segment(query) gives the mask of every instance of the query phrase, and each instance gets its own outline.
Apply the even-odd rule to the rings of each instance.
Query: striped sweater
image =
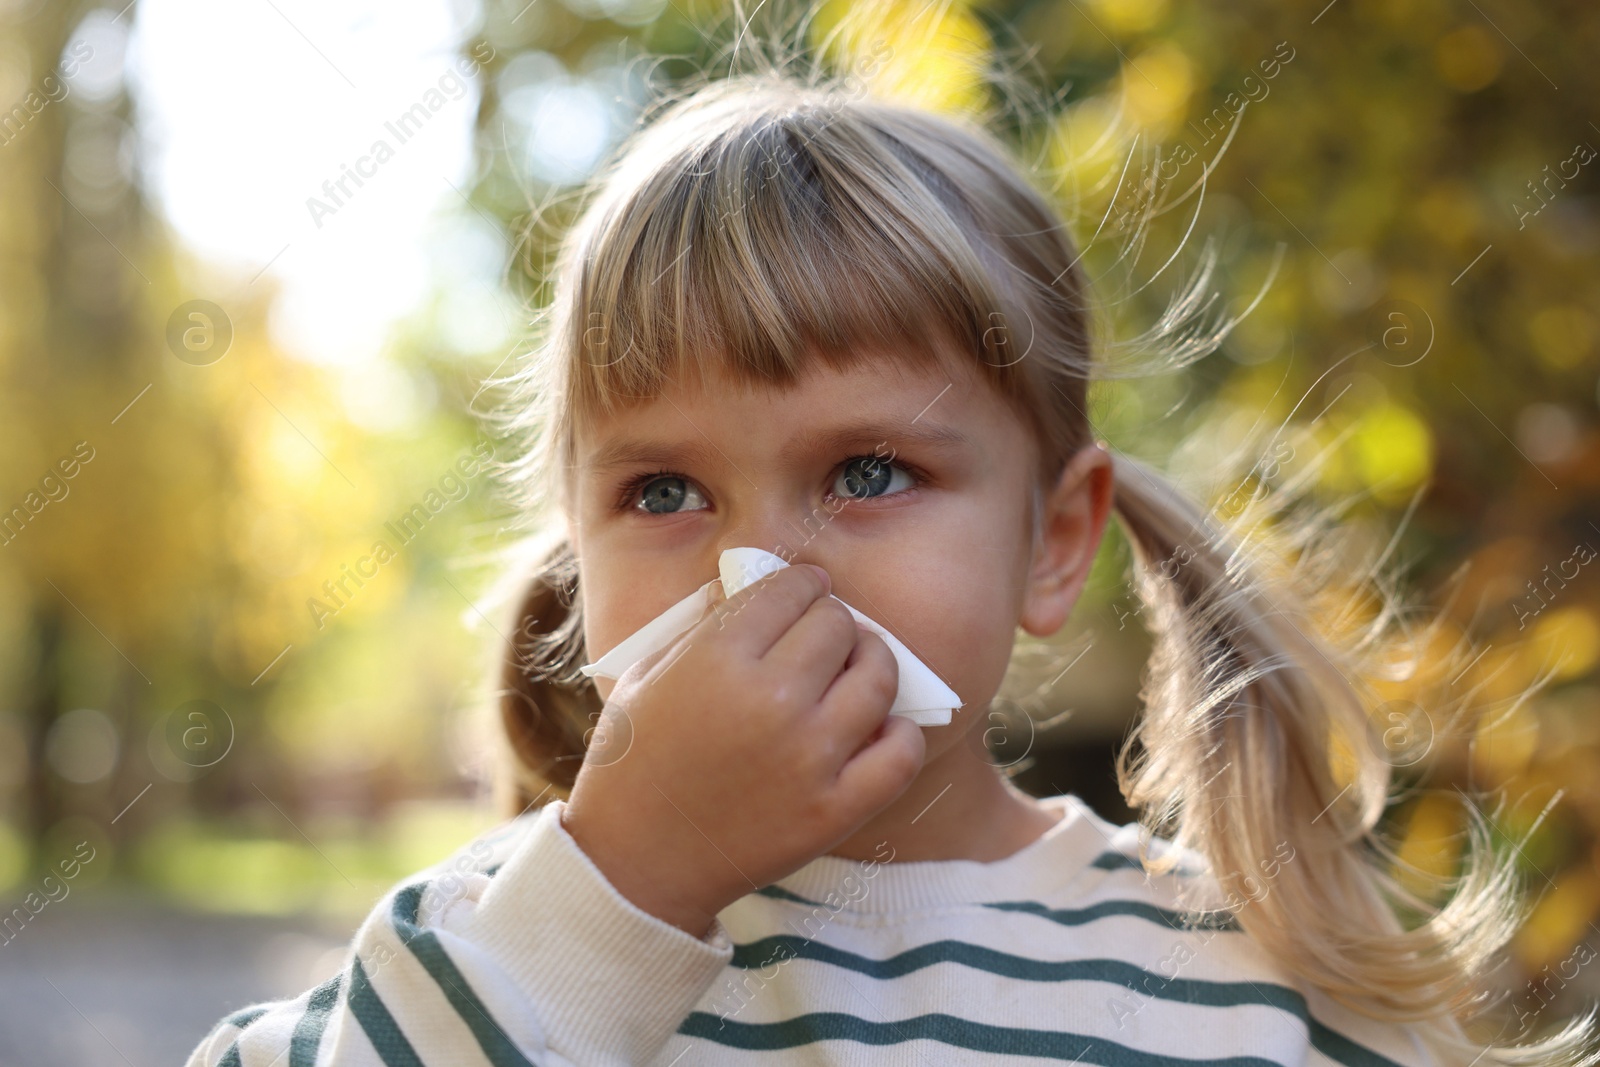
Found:
[[[868,862],[826,855],[722,910],[704,940],[645,913],[617,892],[559,824],[560,799],[502,824],[450,858],[395,885],[359,927],[339,975],[295,998],[249,1006],[221,1019],[191,1054],[186,1067],[469,1067],[669,1067],[769,1064],[1083,1065],[1217,1067],[1438,1067],[1410,1028],[1363,1017],[1290,980],[1228,916],[1200,926],[1183,923],[1176,908],[1178,880],[1198,875],[1193,852],[1180,872],[1148,877],[1138,863],[1138,824],[1116,827],[1069,793],[1039,801],[1061,817],[1044,835],[1004,860],[894,862],[887,844]],[[1259,881],[1269,893],[1276,864]]]

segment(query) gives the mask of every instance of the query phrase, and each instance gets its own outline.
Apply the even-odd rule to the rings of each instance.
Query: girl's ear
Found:
[[[1019,624],[1030,636],[1047,637],[1057,632],[1067,619],[1087,579],[1111,509],[1114,489],[1112,461],[1109,452],[1097,441],[1081,449],[1066,464],[1054,489],[1043,496],[1043,512],[1027,581]]]

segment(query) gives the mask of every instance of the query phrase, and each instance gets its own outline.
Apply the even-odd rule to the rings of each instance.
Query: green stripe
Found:
[[[1113,851],[1105,851],[1098,855],[1088,866],[1094,868],[1109,871],[1126,869],[1144,873],[1143,863],[1136,857]],[[1190,867],[1179,866],[1168,872],[1184,878],[1192,878],[1204,872]]]
[[[266,1014],[268,1009],[260,1007],[241,1010],[227,1017],[223,1022],[243,1029],[262,1016]]]
[[[851,970],[879,980],[893,979],[942,963],[952,963],[1019,981],[1049,982],[1089,980],[1111,982],[1135,988],[1136,979],[1150,979],[1181,990],[1194,990],[1189,994],[1167,998],[1189,1002],[1221,1004],[1267,1002],[1257,997],[1239,1001],[1201,991],[1222,988],[1240,991],[1259,988],[1258,982],[1223,983],[1166,977],[1117,959],[1044,960],[1021,956],[964,941],[945,939],[922,944],[884,959],[876,959],[807,938],[782,933],[735,946],[731,965],[750,970],[770,966],[773,959],[802,958]],[[1296,995],[1286,987],[1270,986],[1283,992],[1274,1005]]]
[[[1307,1017],[1313,1047],[1334,1061],[1354,1067],[1405,1067],[1400,1064],[1332,1029],[1315,1019]]]
[[[1113,915],[1122,915],[1140,918],[1174,930],[1210,929],[1236,931],[1241,929],[1239,923],[1230,915],[1189,916],[1182,912],[1135,901],[1113,900],[1082,908],[1068,909],[1053,909],[1041,903],[1029,901],[989,903],[983,906],[993,909],[1031,914],[1065,926],[1075,926]]]
[[[810,900],[774,884],[757,890],[756,893],[775,899],[793,902],[816,907],[823,907],[827,906],[819,902]]]
[[[494,1067],[534,1067],[493,1019],[487,1009],[431,930],[424,929],[417,924],[419,906],[428,883],[420,882],[403,888],[396,895],[390,918],[412,952],[439,987],[474,1036],[485,1055]]]
[[[289,1067],[314,1067],[318,1047],[330,1014],[337,1003],[342,975],[335,975],[332,979],[311,991],[306,1010],[297,1023],[291,1038],[289,1054]]]
[[[348,1005],[380,1057],[387,1067],[425,1067],[372,985],[358,957],[353,960]]]
[[[812,1013],[775,1023],[754,1024],[734,1022],[712,1014],[694,1011],[681,1024],[677,1033],[740,1049],[766,1051],[789,1049],[829,1040],[848,1040],[868,1045],[887,1046],[922,1039],[993,1055],[1031,1056],[1108,1067],[1284,1067],[1276,1061],[1241,1055],[1222,1059],[1182,1059],[1141,1051],[1109,1040],[1078,1033],[986,1025],[944,1014],[928,1014],[879,1024],[841,1012]]]
[[[242,1067],[241,1056],[237,1042],[236,1040],[228,1048],[218,1062],[217,1067]]]
[[[1102,852],[1085,866],[1091,868],[1109,871],[1126,869],[1144,873],[1143,864],[1135,857],[1130,857],[1120,852],[1108,850]],[[826,907],[825,902],[811,900],[775,884],[754,891],[760,895],[815,907]],[[1179,867],[1175,872],[1182,877],[1192,877],[1201,872]]]
[[[1123,986],[1136,995],[1210,1007],[1265,1006],[1293,1014],[1307,1026],[1312,1045],[1328,1057],[1352,1067],[1398,1067],[1402,1066],[1330,1029],[1311,1016],[1303,994],[1294,989],[1268,982],[1224,982],[1166,977],[1118,959],[1088,959],[1057,961],[1028,958],[961,941],[945,940],[928,943],[879,961],[810,939],[786,935],[777,935],[746,944],[736,944],[731,964],[748,970],[769,967],[775,959],[801,958],[854,971],[879,980],[897,978],[940,963],[953,963],[1015,980],[1041,982],[1095,981]]]

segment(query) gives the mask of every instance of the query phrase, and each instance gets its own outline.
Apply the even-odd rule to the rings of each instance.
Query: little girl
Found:
[[[773,1064],[1426,1065],[1595,1063],[1578,1022],[1538,1046],[1471,1043],[1461,1026],[1485,964],[1516,927],[1503,871],[1475,852],[1453,902],[1440,910],[1402,888],[1376,829],[1390,781],[1345,649],[1319,636],[1290,578],[1261,566],[1154,470],[1104,447],[1084,414],[1091,363],[1088,293],[1063,221],[996,139],[975,125],[770,70],[724,78],[658,108],[613,159],[562,246],[547,336],[518,381],[517,421],[533,435],[518,477],[557,506],[514,617],[501,711],[518,770],[507,822],[393,889],[363,922],[339,975],[293,999],[247,1007],[221,1020],[190,1057],[189,1066]],[[1155,645],[1136,759],[1118,758],[1120,787],[1144,822],[1113,826],[1072,793],[1033,799],[993,764],[980,726],[1005,674],[1017,629],[1046,638],[1069,618],[1113,510],[1129,534]],[[732,600],[712,588],[699,623],[612,681],[578,671],[714,576],[722,550],[749,545],[789,562]],[[891,713],[899,668],[884,639],[855,623],[845,603],[882,624],[962,698],[949,725],[923,727]]]

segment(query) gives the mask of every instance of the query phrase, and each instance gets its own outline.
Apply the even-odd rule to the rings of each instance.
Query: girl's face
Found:
[[[794,388],[740,387],[718,373],[704,388],[673,382],[659,397],[578,429],[568,533],[579,560],[586,644],[593,660],[718,574],[719,555],[728,547],[753,546],[827,570],[834,595],[889,629],[964,701],[947,726],[923,728],[928,761],[950,746],[984,715],[1003,678],[1019,624],[1035,634],[1052,634],[1066,618],[1094,554],[1106,510],[1075,480],[1072,493],[1045,496],[1062,515],[1050,518],[1038,559],[1033,554],[1031,512],[1038,450],[1027,427],[970,365],[947,359],[945,368],[906,369],[888,360],[867,361],[842,373],[816,359]],[[614,680],[596,678],[599,695],[609,699]]]

